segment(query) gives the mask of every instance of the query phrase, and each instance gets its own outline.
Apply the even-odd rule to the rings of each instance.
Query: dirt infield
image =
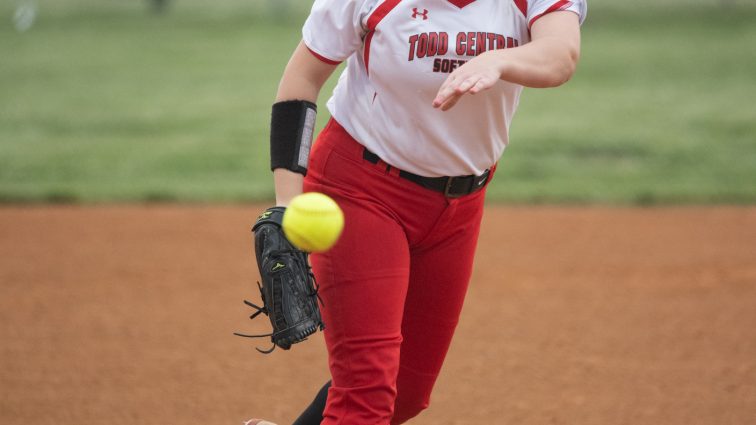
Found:
[[[665,208],[661,209],[492,207],[485,217],[473,281],[458,332],[429,410],[411,423],[431,425],[459,424],[744,425],[756,423],[756,208]],[[255,353],[252,342],[231,336],[233,331],[266,332],[266,323],[247,321],[243,297],[257,297],[248,227],[262,207],[4,207],[0,214],[0,424],[237,424],[252,414],[289,424],[328,376],[321,334],[287,352],[265,356]]]

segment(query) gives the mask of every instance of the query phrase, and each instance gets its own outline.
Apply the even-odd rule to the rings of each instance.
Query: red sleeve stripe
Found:
[[[542,13],[533,17],[528,24],[528,28],[530,29],[535,21],[547,14],[560,10],[563,10],[573,5],[572,1],[563,0],[559,0],[546,10]]]
[[[527,0],[514,0],[514,2],[517,7],[522,13],[527,19],[527,9],[528,7]]]
[[[394,8],[399,4],[401,0],[387,0],[380,4],[368,19],[367,23],[367,27],[368,32],[374,31],[379,22]]]
[[[308,51],[316,58],[323,62],[327,64],[334,65],[338,65],[342,62],[338,61],[335,61],[327,58],[319,54],[307,46]]]
[[[366,70],[369,74],[370,45],[376,28],[380,21],[387,16],[389,12],[395,8],[402,0],[387,0],[380,4],[368,19],[367,24],[367,33],[364,44],[364,59]]]

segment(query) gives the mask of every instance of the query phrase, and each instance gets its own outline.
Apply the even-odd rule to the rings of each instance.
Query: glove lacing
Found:
[[[323,301],[319,294],[319,285],[309,264],[305,264],[308,270],[308,274],[312,280],[313,284],[313,291],[307,296],[315,296],[321,305],[324,306]],[[234,332],[234,335],[247,338],[254,338],[271,337],[274,341],[276,335],[287,331],[296,326],[296,324],[288,328],[266,334],[251,335]],[[256,310],[249,318],[252,320],[262,313],[269,317],[269,312],[266,306],[259,306],[247,300],[243,300],[244,304]],[[270,253],[271,256],[277,256],[283,254],[291,254],[301,265],[300,251],[295,249],[283,249],[279,250],[272,250]],[[272,353],[276,347],[275,341],[269,350],[263,350],[258,347],[255,348],[259,353],[267,354]],[[259,289],[263,303],[265,305],[265,296],[261,284],[257,280],[257,285]]]

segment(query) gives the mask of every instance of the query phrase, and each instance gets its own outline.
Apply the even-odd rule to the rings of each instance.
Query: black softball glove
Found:
[[[262,313],[268,316],[272,324],[273,332],[269,334],[257,335],[247,335],[238,333],[234,335],[253,338],[270,336],[273,346],[268,350],[257,350],[266,354],[272,352],[277,345],[286,351],[294,344],[305,340],[319,328],[324,329],[318,304],[317,284],[308,262],[308,254],[296,248],[285,238],[281,225],[285,207],[272,207],[259,216],[253,228],[255,253],[262,283],[258,283],[263,303],[263,308],[245,300],[244,303],[257,311],[249,317],[253,319]]]

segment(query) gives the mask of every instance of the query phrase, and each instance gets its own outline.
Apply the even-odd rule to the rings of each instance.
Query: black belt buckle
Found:
[[[447,198],[458,198],[478,191],[484,186],[488,179],[490,173],[490,169],[487,169],[482,175],[478,176],[448,177],[446,179],[443,192]],[[455,179],[460,180],[465,180],[466,185],[466,189],[459,192],[451,192]]]
[[[464,195],[466,195],[466,193],[454,193],[450,192],[455,177],[447,177],[444,189],[444,196],[448,198],[458,198]]]

